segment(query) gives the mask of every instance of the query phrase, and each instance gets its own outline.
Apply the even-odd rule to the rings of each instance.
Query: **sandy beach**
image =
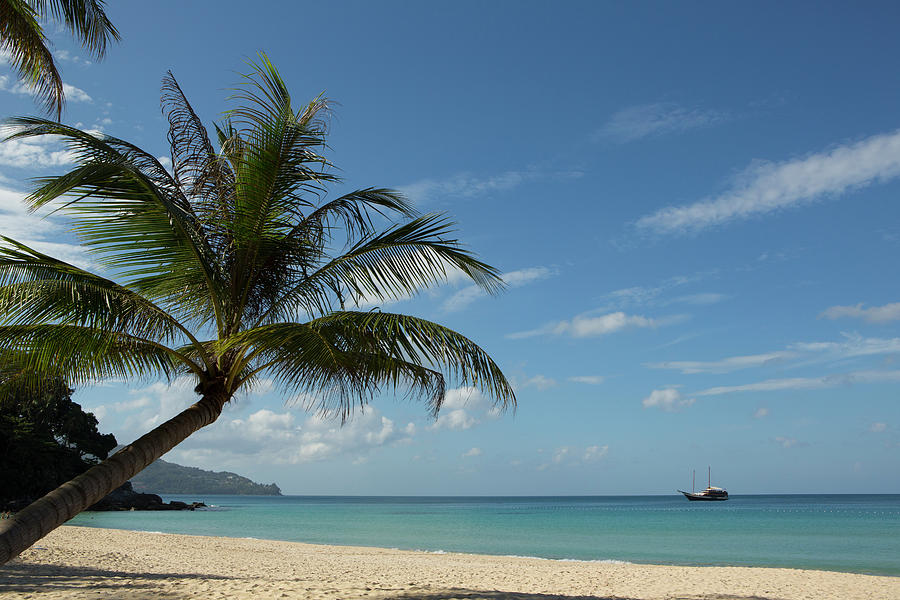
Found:
[[[113,598],[127,600],[201,598],[297,598],[422,599],[427,600],[476,599],[543,600],[551,598],[612,599],[822,600],[827,598],[885,600],[900,597],[900,578],[809,570],[731,567],[689,567],[550,560],[448,553],[442,554],[359,547],[314,545],[275,541],[162,534],[66,526],[59,528],[6,566],[0,567],[0,598]]]

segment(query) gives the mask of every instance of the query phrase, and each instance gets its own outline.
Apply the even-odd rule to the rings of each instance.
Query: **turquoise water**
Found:
[[[69,523],[75,525],[215,536],[246,537],[327,544],[371,546],[417,550],[543,557],[554,559],[607,560],[660,564],[770,566],[820,569],[900,576],[900,495],[819,495],[737,496],[724,503],[695,503],[675,495],[636,497],[336,497],[164,496],[164,500],[204,501],[213,507],[192,512],[129,512],[83,513]]]

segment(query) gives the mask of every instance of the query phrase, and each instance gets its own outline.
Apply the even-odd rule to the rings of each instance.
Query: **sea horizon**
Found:
[[[410,496],[284,495],[280,496],[162,495],[164,500],[205,501],[210,508],[193,511],[82,513],[68,524],[153,532],[287,541],[342,546],[364,546],[443,553],[454,552],[549,559],[671,565],[783,567],[900,576],[900,494],[737,494],[725,503],[691,503],[679,495],[533,496]]]

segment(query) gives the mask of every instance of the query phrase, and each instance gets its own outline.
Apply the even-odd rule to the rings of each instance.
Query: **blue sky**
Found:
[[[384,396],[345,426],[304,413],[297,400],[263,386],[237,399],[215,424],[166,456],[179,463],[236,472],[304,494],[655,494],[690,485],[690,471],[712,465],[714,480],[734,493],[900,492],[900,290],[897,285],[900,244],[900,83],[891,58],[900,55],[896,4],[758,3],[749,6],[709,3],[300,3],[249,11],[246,3],[113,3],[108,12],[124,37],[103,62],[94,63],[62,34],[53,37],[69,95],[64,120],[130,140],[163,157],[168,151],[159,101],[160,79],[170,68],[208,125],[219,117],[245,60],[264,50],[280,69],[299,104],[323,92],[335,102],[330,155],[350,187],[383,186],[402,190],[424,211],[446,211],[457,221],[461,239],[506,274],[509,290],[489,299],[459,281],[388,308],[438,320],[473,338],[491,353],[515,383],[519,404],[516,414],[498,415],[476,391],[453,389],[437,422],[419,404]],[[40,220],[23,212],[19,201],[34,175],[63,172],[69,158],[52,142],[0,144],[0,232],[81,263],[89,263],[58,216]],[[99,415],[102,428],[126,443],[193,401],[188,381],[111,382],[77,390],[76,400]],[[7,67],[0,70],[0,116],[31,114],[38,110]]]

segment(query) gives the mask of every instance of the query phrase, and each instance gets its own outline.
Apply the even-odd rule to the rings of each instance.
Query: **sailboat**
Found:
[[[677,490],[681,493],[690,501],[724,501],[729,499],[728,492],[723,488],[711,486],[711,467],[708,467],[708,487],[704,490],[700,492],[695,492],[695,471],[693,471],[692,492]]]

